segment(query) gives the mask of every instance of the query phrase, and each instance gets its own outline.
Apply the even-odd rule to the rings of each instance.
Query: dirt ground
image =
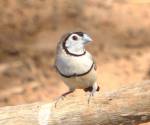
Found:
[[[136,4],[118,0],[114,1],[108,0],[106,2],[87,0],[83,0],[82,7],[79,0],[78,0],[73,4],[66,0],[57,3],[51,0],[47,0],[43,3],[37,2],[36,4],[30,3],[12,3],[8,0],[8,3],[2,4],[7,6],[8,9],[4,9],[1,5],[0,10],[5,12],[0,28],[0,102],[0,106],[15,105],[40,101],[46,101],[51,100],[67,90],[67,88],[57,74],[53,66],[54,62],[56,46],[62,34],[71,31],[83,31],[89,34],[94,40],[90,45],[87,45],[87,49],[93,54],[98,66],[98,77],[101,89],[101,93],[106,92],[113,91],[123,86],[127,86],[141,81],[150,79],[150,8],[150,4]],[[52,6],[47,6],[48,2]],[[20,12],[24,17],[20,17]],[[14,16],[18,18],[13,20]],[[16,11],[12,11],[15,7]],[[11,22],[9,21],[12,16]],[[5,16],[6,14],[10,15]]]

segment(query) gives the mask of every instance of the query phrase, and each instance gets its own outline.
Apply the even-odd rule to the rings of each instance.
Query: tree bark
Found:
[[[16,106],[12,106],[4,107],[0,108],[0,125],[56,125],[60,124],[69,125],[134,125],[146,122],[150,122],[150,81],[145,81],[138,84],[136,84],[130,87],[125,87],[120,89],[120,90],[110,93],[104,93],[106,94],[99,93],[93,97],[89,105],[87,102],[87,96],[83,95],[76,95],[76,96],[73,94],[67,97],[63,100],[59,101],[57,107],[53,106],[55,105],[55,101],[49,102],[39,102],[31,104],[20,105]]]

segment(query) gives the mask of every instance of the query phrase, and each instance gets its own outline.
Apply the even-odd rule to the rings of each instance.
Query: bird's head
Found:
[[[92,41],[92,40],[86,33],[80,32],[72,32],[68,34],[64,40],[64,46],[66,47],[67,51],[73,54],[75,54],[79,55],[83,53],[84,53],[85,49],[84,50],[84,45]]]

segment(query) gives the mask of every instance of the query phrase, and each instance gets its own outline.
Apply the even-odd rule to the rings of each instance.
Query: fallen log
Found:
[[[79,95],[75,96],[74,94],[70,95],[63,100],[58,103],[57,107],[55,107],[55,101],[47,102],[39,102],[31,104],[27,104],[15,106],[1,107],[0,110],[0,125],[56,125],[60,124],[69,125],[134,125],[147,122],[150,122],[150,81],[144,81],[142,82],[134,85],[130,87],[124,87],[117,91],[103,94],[99,93],[95,96],[92,99],[89,105],[88,105],[87,101],[87,97],[84,95]]]

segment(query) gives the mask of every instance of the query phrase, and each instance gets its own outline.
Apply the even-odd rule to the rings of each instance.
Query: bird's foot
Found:
[[[88,104],[89,104],[92,96],[94,96],[95,92],[93,91],[91,92],[90,93],[88,99]]]
[[[92,95],[93,97],[95,93],[100,90],[100,87],[98,86],[94,87],[96,86],[92,87],[87,88],[87,89],[90,93],[88,99],[88,103],[89,105]],[[85,91],[85,90],[84,89],[84,91]]]
[[[61,100],[64,100],[64,96],[60,96],[55,99],[56,100],[55,103],[55,109],[57,107],[57,103]]]
[[[61,98],[63,100],[65,96],[69,95],[69,94],[74,92],[74,90],[69,90],[69,91],[63,94],[57,98],[56,97],[55,101],[56,99],[55,106],[56,109],[57,104]]]

